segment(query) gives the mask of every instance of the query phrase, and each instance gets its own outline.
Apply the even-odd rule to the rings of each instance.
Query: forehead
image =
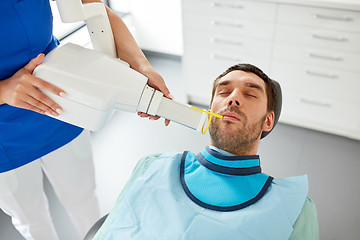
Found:
[[[257,75],[251,72],[247,72],[239,70],[235,70],[228,73],[219,80],[217,86],[222,85],[226,82],[226,85],[238,85],[255,84],[259,86],[264,90],[265,88],[265,84],[264,80]]]

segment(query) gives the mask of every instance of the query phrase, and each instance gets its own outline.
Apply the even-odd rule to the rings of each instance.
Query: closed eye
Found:
[[[221,96],[226,96],[232,93],[228,91],[221,91],[217,94]]]
[[[253,98],[257,98],[257,96],[253,94],[244,94],[247,96]]]

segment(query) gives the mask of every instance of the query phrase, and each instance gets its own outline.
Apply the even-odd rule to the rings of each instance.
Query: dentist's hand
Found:
[[[155,71],[151,65],[143,65],[138,71],[148,77],[148,85],[160,91],[164,94],[164,96],[170,99],[173,99],[173,97],[170,93],[170,92],[166,86],[164,81],[160,74]],[[150,120],[157,120],[161,117],[157,116],[153,116],[142,112],[138,112],[139,117],[149,117]],[[165,120],[165,126],[169,126],[170,120],[166,119]]]
[[[6,104],[17,107],[27,109],[43,114],[50,114],[56,116],[62,113],[61,107],[38,89],[43,89],[51,92],[57,95],[61,96],[65,95],[64,91],[49,83],[41,79],[34,77],[32,74],[35,68],[42,63],[44,58],[44,54],[39,54],[36,58],[32,59],[26,66],[22,68],[18,71],[11,77],[7,79],[0,82],[0,104]]]

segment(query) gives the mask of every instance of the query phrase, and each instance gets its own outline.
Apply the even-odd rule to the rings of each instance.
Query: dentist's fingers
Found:
[[[157,120],[161,118],[159,116],[155,116],[147,114],[142,112],[138,112],[137,114],[139,114],[137,115],[143,118],[145,118],[149,117],[149,120]],[[165,126],[168,126],[170,122],[170,120],[166,119],[165,120]]]
[[[138,69],[136,70],[143,74],[148,78],[148,85],[160,91],[164,94],[164,96],[170,99],[173,99],[173,96],[171,95],[169,90],[166,85],[164,80],[161,75],[157,72],[155,70],[150,64],[144,64]]]
[[[151,65],[144,65],[139,71],[143,74],[148,77],[148,85],[162,92],[164,96],[170,99],[173,99],[173,96],[171,95],[169,90],[165,84],[165,83],[161,75],[154,70]],[[149,117],[150,120],[157,120],[161,117],[156,116],[152,116],[145,113],[139,113],[137,114],[141,117]],[[170,120],[166,119],[165,120],[165,126],[169,126]]]
[[[142,112],[138,112],[138,116],[142,117],[143,118],[149,118],[149,120],[157,120],[161,118],[158,116],[150,115],[146,113]]]
[[[5,103],[13,106],[27,109],[38,112],[44,114],[51,114],[56,116],[60,114],[62,111],[61,107],[55,102],[41,91],[40,89],[48,91],[60,96],[66,96],[63,90],[39,78],[34,77],[32,74],[35,68],[42,63],[44,56],[43,54],[39,54],[36,58],[32,59],[28,64],[17,72],[11,77],[0,82],[0,103]]]
[[[46,95],[43,92],[39,91],[39,87],[31,87],[33,88],[28,88],[28,92],[27,92],[29,96],[28,101],[28,103],[42,110],[42,112],[40,113],[47,114],[51,114],[55,116],[57,116],[62,113],[62,109],[59,105]],[[54,86],[42,86],[41,89],[46,89],[50,92],[50,88],[55,89],[51,92],[58,92],[59,90]],[[61,89],[58,95],[63,96],[65,95]],[[42,81],[44,80],[38,79]],[[44,83],[47,84],[47,82]]]

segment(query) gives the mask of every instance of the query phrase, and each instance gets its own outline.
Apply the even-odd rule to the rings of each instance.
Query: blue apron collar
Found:
[[[202,207],[213,210],[220,211],[232,211],[244,208],[255,203],[263,197],[272,182],[273,178],[261,172],[259,155],[241,156],[231,155],[206,146],[200,153],[196,155],[190,152],[184,152],[181,160],[180,173],[181,183],[184,190],[188,197],[194,202]]]
[[[224,174],[232,175],[243,176],[259,173],[261,173],[260,160],[259,155],[255,155],[237,156],[226,152],[222,150],[222,154],[214,149],[212,149],[207,145],[200,153],[196,155],[196,159],[198,160],[201,165],[212,171]]]

